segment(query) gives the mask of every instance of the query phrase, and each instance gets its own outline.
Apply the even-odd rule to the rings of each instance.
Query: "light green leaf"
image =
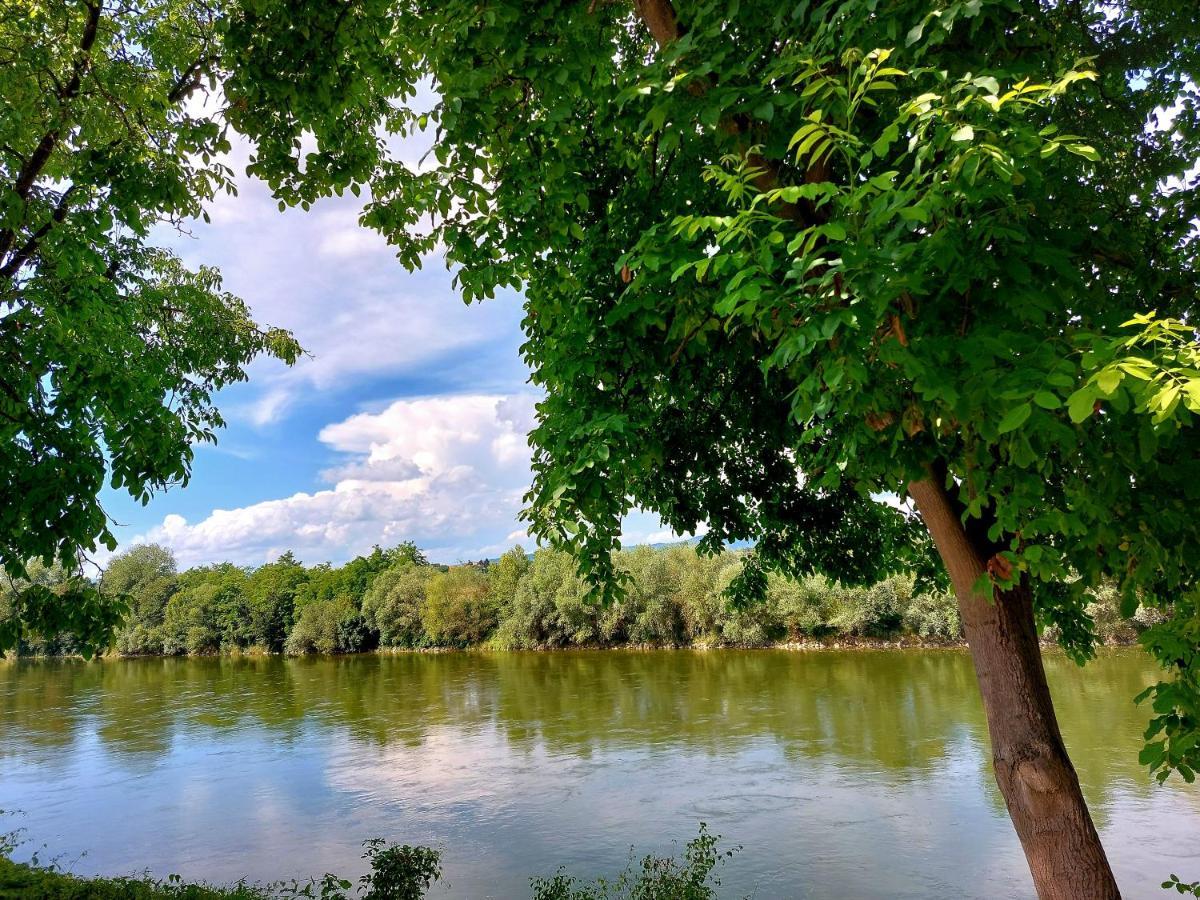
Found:
[[[998,434],[1005,434],[1015,430],[1025,423],[1031,415],[1032,407],[1030,403],[1023,403],[1009,411],[1001,420],[998,426]]]

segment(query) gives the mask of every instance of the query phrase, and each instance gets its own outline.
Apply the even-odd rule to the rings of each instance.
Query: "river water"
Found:
[[[0,832],[24,827],[32,849],[81,874],[181,873],[187,879],[268,881],[331,871],[356,876],[362,840],[373,837],[443,849],[445,880],[430,897],[528,897],[528,877],[565,867],[578,875],[616,874],[636,852],[669,853],[695,835],[701,821],[739,851],[721,870],[724,897],[1032,897],[1024,861],[990,776],[987,736],[969,658],[962,650],[834,651],[701,651],[421,654],[314,659],[192,659],[0,663],[0,810]],[[1107,651],[1083,670],[1053,653],[1046,660],[1065,738],[1126,897],[1167,897],[1158,885],[1169,873],[1200,879],[1200,786],[1154,784],[1136,759],[1147,714],[1131,700],[1156,674],[1140,650]]]

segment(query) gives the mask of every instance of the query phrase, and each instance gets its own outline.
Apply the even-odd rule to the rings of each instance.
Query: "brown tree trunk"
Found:
[[[911,482],[908,488],[947,568],[957,596],[965,635],[970,647],[990,733],[995,775],[1031,871],[1040,900],[1108,900],[1121,897],[1061,736],[1047,684],[1034,619],[1031,591],[1027,583],[990,598],[975,587],[994,552],[963,526],[959,506],[936,479],[932,478]]]

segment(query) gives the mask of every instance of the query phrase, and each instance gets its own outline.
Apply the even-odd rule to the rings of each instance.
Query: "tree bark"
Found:
[[[1033,613],[1032,594],[1027,582],[989,597],[975,588],[994,552],[964,527],[958,504],[933,477],[909,483],[909,490],[947,568],[957,597],[965,635],[970,647],[991,738],[995,776],[1025,854],[1039,900],[1115,900],[1121,896],[1081,791],[1079,782],[1061,736],[1045,676]]]

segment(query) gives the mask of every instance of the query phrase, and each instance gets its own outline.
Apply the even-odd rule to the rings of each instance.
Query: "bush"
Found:
[[[521,580],[513,597],[510,615],[501,624],[493,642],[499,647],[518,649],[600,644],[599,608],[587,602],[587,589],[579,577],[573,559],[561,551],[543,549],[536,552],[525,577]]]
[[[489,584],[489,592],[495,604],[499,618],[504,619],[510,615],[516,593],[521,582],[526,576],[531,566],[531,561],[523,549],[517,546],[504,553],[495,563],[488,567],[487,573]]]
[[[705,825],[701,823],[699,835],[687,844],[680,859],[648,855],[636,866],[631,862],[630,866],[614,880],[583,881],[561,872],[549,878],[534,878],[531,883],[533,900],[712,900],[718,896],[717,889],[721,883],[714,873],[718,864],[733,855],[734,850],[721,851],[717,848],[719,837],[709,834]]]
[[[430,566],[405,562],[389,568],[375,577],[363,598],[362,613],[368,624],[378,632],[380,643],[385,646],[416,647],[423,644],[425,637],[421,622],[421,607],[425,600],[427,583],[434,571]]]
[[[951,641],[960,639],[962,635],[962,628],[957,599],[949,592],[939,591],[932,593],[923,593],[914,596],[904,614],[904,627],[906,631],[926,639]]]
[[[163,632],[161,626],[156,627],[138,623],[124,626],[118,633],[115,644],[116,649],[119,654],[127,656],[154,655],[164,653]]]
[[[835,585],[831,588],[831,601],[827,620],[832,629],[840,635],[864,637],[884,637],[897,633],[902,625],[904,612],[912,600],[913,579],[909,577],[892,577],[869,588],[851,588]]]
[[[163,651],[168,654],[195,654],[216,651],[220,646],[220,634],[217,617],[220,589],[218,585],[201,583],[187,586],[173,595],[166,606],[161,633]]]
[[[364,857],[370,863],[370,872],[362,877],[360,893],[364,900],[420,900],[428,888],[441,877],[440,852],[426,847],[398,846],[387,846],[380,838],[367,842]]]
[[[264,887],[242,883],[227,887],[184,883],[177,875],[158,881],[150,878],[81,878],[58,870],[54,865],[17,864],[6,857],[13,848],[0,837],[0,897],[9,900],[272,900],[297,900],[303,898],[326,900],[351,900],[351,896],[366,900],[421,900],[428,888],[441,877],[440,852],[424,847],[388,846],[381,840],[368,841],[363,858],[369,861],[370,871],[361,878],[357,894],[348,894],[352,882],[333,875],[314,880],[283,882]]]
[[[350,641],[359,638],[366,625],[352,601],[344,596],[329,600],[322,599],[312,601],[303,608],[284,647],[289,654],[299,655],[313,652],[326,654],[348,652],[352,649]]]
[[[489,594],[487,576],[475,566],[459,566],[431,577],[425,588],[425,600],[420,609],[420,622],[425,633],[434,645],[462,647],[482,643],[497,626],[496,608]]]
[[[630,577],[625,598],[609,615],[602,615],[602,633],[606,641],[615,642],[620,641],[661,646],[677,646],[685,643],[688,630],[680,601],[681,556],[676,550],[656,551],[646,545],[618,555],[617,566]],[[696,555],[689,547],[685,552],[694,559]]]
[[[147,878],[81,879],[52,868],[43,868],[16,863],[0,855],[0,897],[9,900],[166,900],[219,900],[264,900],[272,895],[261,889],[245,885],[220,888],[194,884],[185,884],[175,877],[160,882]]]
[[[800,579],[789,579],[773,573],[768,577],[767,590],[778,611],[781,623],[789,639],[795,640],[820,636],[828,632],[831,627],[828,620],[832,589],[828,580],[821,576],[810,576]]]

